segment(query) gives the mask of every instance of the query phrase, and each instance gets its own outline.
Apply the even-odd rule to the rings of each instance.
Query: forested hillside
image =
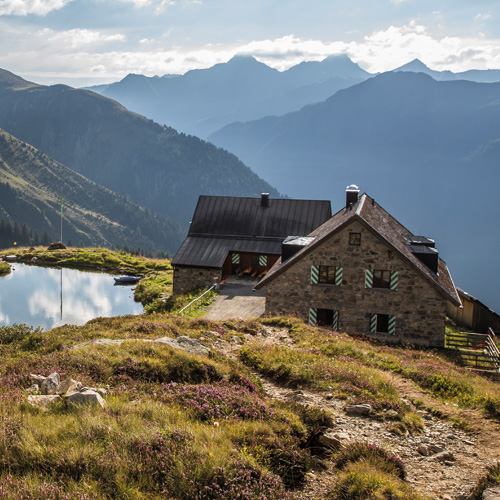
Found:
[[[125,247],[151,252],[163,251],[173,254],[182,240],[183,230],[179,225],[112,192],[76,173],[45,155],[33,147],[0,130],[0,218],[11,222],[14,236],[18,239],[19,231],[14,231],[16,222],[22,229],[25,225],[30,228],[34,239],[34,230],[38,233],[41,243],[47,243],[45,233],[59,241],[60,235],[61,190],[63,194],[63,242],[71,240],[73,244]],[[12,241],[4,243],[6,247],[14,245]]]
[[[200,194],[214,195],[259,196],[261,192],[268,192],[275,197],[278,192],[256,175],[235,156],[197,138],[177,133],[174,129],[159,125],[126,109],[116,102],[91,92],[60,85],[48,87],[32,84],[4,70],[0,72],[0,127],[20,139],[34,146],[66,166],[94,181],[184,225],[189,221]]]

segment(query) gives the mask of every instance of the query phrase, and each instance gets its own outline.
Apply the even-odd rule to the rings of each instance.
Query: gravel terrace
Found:
[[[258,317],[263,315],[265,308],[265,290],[257,291],[253,291],[253,287],[257,284],[258,280],[231,276],[220,290],[216,298],[208,308],[204,318],[218,321],[228,319],[248,319]]]

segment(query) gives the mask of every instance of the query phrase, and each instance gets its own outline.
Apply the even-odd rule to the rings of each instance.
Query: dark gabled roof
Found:
[[[272,255],[281,255],[281,242],[289,235],[305,236],[331,217],[331,206],[329,201],[319,200],[269,199],[268,206],[263,206],[261,198],[209,196],[200,196],[187,237],[172,261],[172,265],[221,268],[229,252],[234,251]]]
[[[438,274],[434,273],[413,254],[408,247],[406,236],[412,236],[411,232],[402,225],[371,198],[364,193],[351,208],[344,208],[310,234],[314,239],[311,243],[292,257],[283,263],[279,260],[265,277],[259,282],[255,288],[260,289],[279,275],[327,239],[355,220],[357,220],[373,233],[382,239],[403,258],[408,261],[450,301],[459,307],[461,303],[458,294],[446,264],[441,258],[438,263]]]
[[[265,241],[254,239],[239,239],[217,238],[194,237],[188,236],[177,253],[172,262],[173,265],[178,265],[209,268],[221,268],[229,252],[248,253],[253,253],[267,255],[281,255],[281,243],[273,241]]]

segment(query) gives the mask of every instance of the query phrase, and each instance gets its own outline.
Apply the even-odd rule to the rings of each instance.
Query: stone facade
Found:
[[[196,267],[175,266],[173,276],[173,293],[177,295],[189,292],[199,288],[210,287],[214,282],[214,275],[221,276],[221,269],[216,269]]]
[[[333,234],[312,251],[295,262],[292,266],[267,284],[266,299],[266,313],[270,315],[292,314],[307,320],[311,308],[338,311],[338,330],[378,338],[382,340],[422,345],[443,346],[447,300],[412,264],[391,249],[382,238],[375,234],[358,221],[354,220],[342,230]],[[365,287],[365,273],[367,269],[379,269],[399,272],[397,290]],[[342,266],[342,285],[311,284],[311,266]],[[372,333],[370,326],[372,314],[395,316],[395,333]],[[360,246],[350,244],[350,236],[352,232],[361,234]]]

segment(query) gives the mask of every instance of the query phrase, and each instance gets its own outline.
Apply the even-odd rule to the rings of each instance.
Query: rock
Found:
[[[428,445],[422,444],[417,448],[418,453],[421,455],[425,456],[429,456],[430,453]]]
[[[34,383],[25,391],[29,392],[33,393],[33,394],[38,392],[40,390],[40,386],[36,383]]]
[[[72,349],[75,349],[87,346],[95,345],[110,346],[115,346],[120,345],[125,341],[122,339],[111,339],[101,338],[99,339],[95,339],[91,341],[85,342],[72,347]]]
[[[91,390],[86,390],[82,392],[75,392],[69,395],[67,395],[65,399],[67,406],[71,407],[82,406],[95,406],[99,405],[102,409],[106,407],[106,403],[98,392]]]
[[[55,394],[60,382],[60,377],[58,373],[54,372],[44,379],[41,385],[41,391],[42,395],[50,395]]]
[[[444,448],[444,447],[437,445],[432,444],[428,446],[430,456],[431,455],[433,455],[441,453],[446,450]]]
[[[41,375],[35,374],[30,374],[29,377],[33,382],[39,384],[37,385],[41,385],[42,383],[46,378],[46,377]]]
[[[483,491],[482,500],[496,500],[500,499],[500,487],[496,486],[496,487],[489,488]]]
[[[73,379],[69,378],[68,378],[59,383],[56,390],[56,394],[65,394],[78,391],[81,386],[81,383]]]
[[[175,339],[172,339],[168,337],[159,338],[154,341],[156,343],[164,344],[168,345],[173,348],[183,350],[191,354],[207,356],[210,354],[211,350],[200,342],[199,340],[195,339],[186,336],[182,336]]]
[[[389,418],[393,419],[398,417],[398,412],[394,410],[390,409],[389,411],[388,409],[386,413],[385,411],[385,416]]]
[[[332,400],[334,396],[333,395],[332,393],[328,393],[325,397],[326,400]]]
[[[435,460],[442,462],[454,462],[455,460],[453,453],[446,451],[444,451],[437,454],[432,457]]]
[[[342,445],[342,441],[349,439],[348,435],[344,433],[339,433],[339,434],[331,432],[327,432],[318,436],[317,441],[319,445],[329,448],[338,448]]]
[[[83,386],[82,387],[80,383],[80,387],[78,391],[79,392],[91,391],[99,393],[103,398],[107,393],[106,389],[102,388],[91,387],[87,386]]]
[[[307,400],[306,396],[301,392],[303,391],[295,391],[289,395],[288,398],[289,399],[296,402],[303,402]]]
[[[314,468],[317,470],[326,470],[328,467],[324,461],[320,458],[316,456],[312,456],[311,459],[313,463]]]
[[[367,404],[360,404],[358,405],[348,405],[344,408],[345,412],[349,415],[356,416],[364,416],[369,414],[371,410],[371,405]]]
[[[61,242],[52,242],[47,249],[48,250],[66,249],[67,247]]]
[[[351,439],[350,438],[349,434],[341,432],[337,433],[335,435],[338,439],[342,441],[347,440]]]
[[[39,408],[46,411],[55,403],[61,399],[59,395],[28,395],[28,402],[31,406]]]
[[[232,336],[231,339],[232,342],[236,344],[242,344],[242,339],[240,337],[236,336]]]

